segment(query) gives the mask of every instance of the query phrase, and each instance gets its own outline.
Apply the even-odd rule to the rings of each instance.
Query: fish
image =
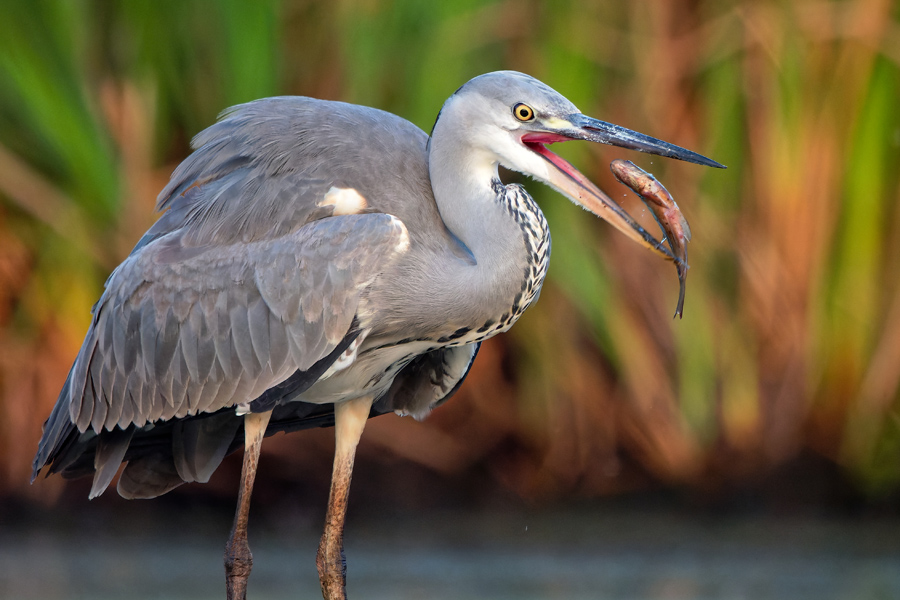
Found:
[[[675,258],[675,263],[680,285],[680,291],[674,317],[682,318],[686,286],[686,277],[688,268],[687,243],[691,238],[691,231],[689,225],[673,197],[653,175],[642,170],[630,161],[616,159],[610,163],[610,168],[617,180],[627,186],[636,193],[650,210],[662,230]]]

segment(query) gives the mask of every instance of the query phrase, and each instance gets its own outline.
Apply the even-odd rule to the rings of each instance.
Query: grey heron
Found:
[[[692,151],[581,114],[571,102],[539,80],[506,70],[476,77],[457,90],[443,105],[430,136],[401,117],[368,107],[301,97],[266,98],[235,107],[193,140],[194,152],[176,168],[157,201],[162,214],[107,281],[83,343],[45,426],[33,467],[70,477],[93,474],[91,498],[101,495],[125,461],[116,489],[124,498],[154,498],[185,482],[206,482],[227,453],[245,447],[236,516],[225,554],[227,597],[243,599],[252,562],[247,539],[248,507],[263,437],[278,432],[334,424],[336,442],[330,498],[316,562],[325,599],[346,597],[342,537],[355,450],[368,417],[391,412],[421,419],[455,392],[466,376],[482,341],[510,328],[539,294],[550,256],[550,233],[542,212],[521,185],[501,183],[498,164],[544,182],[656,253],[673,260],[671,253],[571,165],[546,148],[551,143],[578,140],[604,143],[715,167],[721,165]]]

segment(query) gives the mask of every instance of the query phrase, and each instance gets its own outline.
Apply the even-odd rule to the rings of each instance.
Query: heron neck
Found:
[[[461,261],[454,261],[446,266],[445,291],[457,302],[467,303],[469,312],[479,313],[481,317],[495,317],[509,310],[517,294],[521,292],[529,260],[529,254],[523,239],[523,232],[504,201],[505,189],[499,180],[496,159],[486,153],[473,152],[471,148],[455,150],[443,141],[439,148],[432,147],[429,159],[429,167],[435,199],[445,225],[470,251],[475,259],[475,264],[465,264]]]
[[[466,161],[458,165],[439,158],[439,167],[431,166],[430,171],[435,199],[442,218],[448,228],[472,253],[479,265],[492,266],[499,259],[507,259],[521,251],[521,233],[502,203],[502,191],[496,163],[473,161]]]

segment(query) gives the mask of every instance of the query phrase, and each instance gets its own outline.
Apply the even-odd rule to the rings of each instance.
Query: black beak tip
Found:
[[[699,164],[715,168],[724,169],[728,167],[711,159],[699,155],[697,155],[701,157],[702,161],[694,161]]]
[[[666,142],[658,141],[659,148],[651,147],[636,148],[636,149],[653,154],[657,154],[668,157],[705,166],[722,169],[728,168],[720,163],[700,154]]]
[[[632,148],[638,151],[683,161],[714,168],[727,169],[725,165],[692,151],[663,142],[659,147],[638,147]]]
[[[662,156],[713,168],[728,169],[725,165],[692,151],[663,142],[662,141],[661,148],[633,148],[639,151]]]

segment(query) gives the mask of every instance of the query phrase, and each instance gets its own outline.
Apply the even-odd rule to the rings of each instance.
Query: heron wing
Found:
[[[167,186],[158,194],[157,209],[167,211],[139,242],[138,247],[176,229],[186,231],[184,245],[229,244],[281,237],[310,221],[332,214],[333,207],[320,205],[323,196],[331,187],[355,189],[363,196],[371,209],[396,215],[408,224],[415,213],[423,207],[435,210],[427,170],[426,149],[427,135],[413,124],[393,114],[371,108],[303,97],[277,97],[258,100],[228,109],[219,121],[197,135],[192,142],[195,151],[175,169]]]
[[[406,227],[392,215],[376,213],[325,218],[278,239],[197,249],[180,247],[178,233],[161,237],[130,256],[108,279],[107,289],[95,307],[92,324],[59,401],[46,426],[34,469],[39,470],[73,431],[59,422],[69,421],[79,432],[101,432],[188,417],[251,401],[294,374],[308,370],[339,347],[351,332],[359,298],[369,283],[406,248]]]
[[[349,333],[362,291],[403,248],[404,224],[388,214],[338,216],[317,221],[278,239],[208,248],[196,254],[189,247],[186,260],[180,260],[179,236],[162,238],[125,262],[115,273],[96,308],[92,328],[76,363],[70,417],[82,432],[89,427],[97,431],[208,412],[253,400],[297,371],[306,371],[334,351]]]
[[[406,120],[374,109],[304,98],[286,97],[265,99],[236,107],[193,140],[195,152],[178,167],[158,200],[158,208],[166,211],[140,240],[124,263],[110,276],[105,293],[94,308],[92,325],[48,421],[34,463],[35,475],[45,464],[52,463],[51,472],[90,469],[83,459],[92,453],[115,459],[128,443],[110,439],[97,454],[97,437],[114,428],[182,418],[253,400],[273,388],[258,405],[280,400],[313,383],[333,353],[352,332],[356,304],[365,285],[401,251],[407,233],[402,224],[385,213],[409,204],[409,197],[430,193],[425,164],[425,134]],[[203,463],[181,469],[202,477],[234,436],[231,423],[216,434],[207,425],[173,430],[172,437],[187,436],[181,453]],[[368,202],[367,214],[336,216],[335,207],[321,201],[332,187],[355,189]],[[139,430],[130,444],[133,449],[145,434]],[[139,458],[129,449],[126,461]]]

